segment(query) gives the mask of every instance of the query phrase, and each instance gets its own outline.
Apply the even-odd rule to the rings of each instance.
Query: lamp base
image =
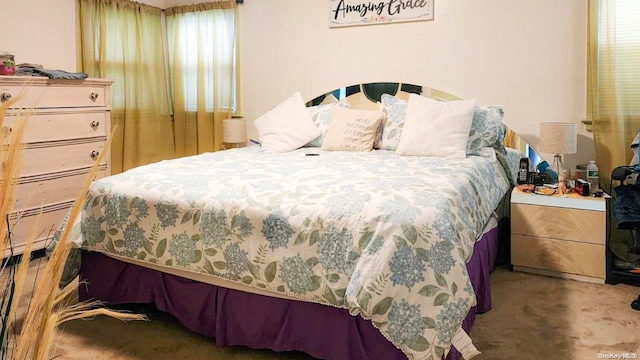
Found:
[[[558,182],[564,181],[566,186],[567,182],[568,183],[571,178],[571,172],[569,168],[563,164],[561,154],[557,154],[554,156],[554,160],[551,166],[551,170],[552,168],[558,175]]]

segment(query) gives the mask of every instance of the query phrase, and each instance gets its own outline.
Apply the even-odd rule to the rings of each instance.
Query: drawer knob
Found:
[[[5,136],[9,135],[12,131],[13,130],[12,127],[10,127],[6,126],[2,128],[2,132]]]
[[[0,96],[0,102],[4,102],[10,100],[12,96],[11,93],[2,93]]]
[[[98,127],[100,123],[97,121],[92,121],[90,124],[91,127],[95,129],[96,128]]]
[[[91,93],[90,95],[90,99],[95,102],[98,98],[100,96],[96,93]]]
[[[95,150],[93,150],[90,154],[91,158],[94,160],[96,160],[100,153],[99,151]]]

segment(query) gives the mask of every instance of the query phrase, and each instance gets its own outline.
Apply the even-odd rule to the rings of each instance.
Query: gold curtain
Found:
[[[176,155],[183,156],[218,150],[222,147],[222,120],[230,117],[234,113],[239,114],[239,104],[235,102],[234,93],[239,93],[239,85],[236,81],[238,68],[238,10],[235,0],[229,0],[166,8],[170,82],[173,108]]]
[[[118,173],[137,166],[161,160],[175,157],[173,130],[171,120],[168,95],[162,26],[162,9],[126,0],[78,0],[77,7],[79,63],[80,69],[92,76],[115,80],[111,88],[112,125],[118,125],[118,132],[111,145],[111,173]]]
[[[629,165],[633,155],[629,145],[638,132],[640,124],[640,13],[637,0],[589,0],[589,22],[587,74],[587,115],[592,119],[596,153],[596,162],[600,171],[600,183],[608,192],[609,188],[612,170],[618,166]]]

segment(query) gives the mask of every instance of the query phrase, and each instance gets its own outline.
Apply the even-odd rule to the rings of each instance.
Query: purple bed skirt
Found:
[[[369,359],[406,359],[405,355],[391,344],[370,322],[358,316],[351,316],[347,310],[318,304],[274,298],[215,286],[125,263],[95,252],[82,251],[80,278],[87,283],[79,287],[80,300],[100,300],[108,304],[154,303],[158,309],[170,313],[187,328],[197,333],[213,338],[217,346],[241,345],[253,348],[263,348],[278,351],[302,351],[320,359],[344,360]],[[491,298],[489,276],[494,267],[498,245],[498,227],[487,232],[475,245],[473,254],[467,266],[477,298],[477,305],[470,310],[463,323],[463,327],[468,334],[477,314],[491,310]],[[453,347],[446,359],[453,360],[461,359],[460,353]]]

